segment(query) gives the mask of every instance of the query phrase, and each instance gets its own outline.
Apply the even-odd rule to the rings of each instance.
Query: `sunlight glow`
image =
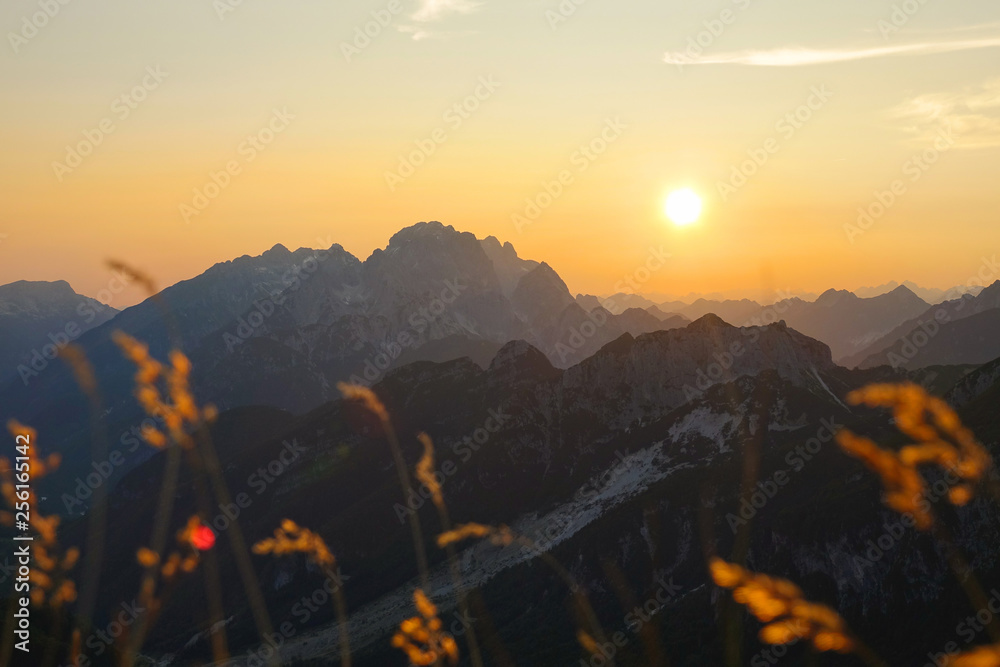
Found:
[[[698,220],[702,211],[702,200],[690,187],[672,192],[667,198],[665,205],[665,213],[669,219],[679,226],[686,226],[692,224]]]

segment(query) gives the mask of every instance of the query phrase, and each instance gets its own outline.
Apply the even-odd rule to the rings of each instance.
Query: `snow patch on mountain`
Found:
[[[623,457],[605,473],[581,486],[571,500],[544,514],[525,515],[511,526],[514,532],[529,539],[531,544],[516,543],[506,547],[496,547],[485,541],[477,543],[461,554],[462,579],[466,587],[480,587],[501,572],[533,559],[572,537],[612,509],[643,493],[651,486],[678,471],[703,465],[713,457],[708,456],[699,461],[689,461],[671,466],[672,459],[664,451],[665,441],[659,441],[644,449]],[[415,581],[352,613],[349,622],[352,651],[361,649],[382,638],[407,617]],[[339,628],[333,625],[292,638],[280,648],[280,659],[284,662],[336,654],[339,647]],[[430,573],[429,586],[435,593],[443,618],[454,609],[454,585],[449,565],[443,564]],[[249,658],[243,656],[223,663],[228,667],[247,667]]]
[[[731,451],[725,444],[726,439],[744,418],[743,414],[717,413],[707,406],[701,406],[688,413],[683,419],[669,429],[669,434],[673,443],[685,443],[696,437],[704,438],[714,443],[719,454]]]

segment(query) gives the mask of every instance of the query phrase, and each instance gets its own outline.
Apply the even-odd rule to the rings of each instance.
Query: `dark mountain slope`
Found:
[[[53,358],[53,351],[114,317],[119,311],[94,299],[77,294],[65,281],[46,282],[40,281],[18,281],[0,287],[0,385],[16,379],[25,387]]]
[[[904,348],[911,343],[914,336],[918,338],[936,330],[941,324],[952,322],[1000,307],[1000,281],[997,281],[974,296],[970,294],[935,305],[919,316],[904,322],[857,354],[844,358],[841,362],[847,366],[855,366],[870,367],[885,364],[890,364],[889,355],[897,355],[905,358]]]

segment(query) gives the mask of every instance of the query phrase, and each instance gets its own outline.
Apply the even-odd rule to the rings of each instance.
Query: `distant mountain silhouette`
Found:
[[[946,290],[935,288],[923,288],[910,281],[904,281],[901,285],[906,287],[929,304],[937,304],[947,300],[953,299],[965,294],[977,295],[984,288],[979,286],[959,286]],[[866,287],[853,290],[856,295],[863,298],[870,298],[883,295],[900,287],[900,283],[893,281],[886,284],[874,287]]]
[[[736,326],[743,325],[757,313],[761,307],[759,303],[747,299],[716,301],[699,299],[689,305],[672,311],[682,315],[693,321],[711,313]]]
[[[791,327],[827,343],[831,348],[835,359],[840,359],[862,350],[875,340],[901,323],[925,311],[930,306],[906,287],[900,286],[888,293],[872,298],[861,298],[846,290],[827,290],[812,303],[796,298],[788,299],[763,308],[748,319],[753,322],[769,322],[777,318],[784,319]]]
[[[664,311],[661,307],[653,305],[655,306],[650,306],[645,310],[661,321],[666,321],[672,318],[678,318],[678,321],[686,323],[690,323],[690,320],[682,315],[677,314]]]
[[[885,360],[892,366],[912,369],[937,365],[984,364],[1000,356],[1000,308],[994,308],[955,321],[942,323],[938,329],[932,327],[924,328],[919,327],[910,333],[903,342],[888,351],[874,355],[863,362],[862,368],[880,364]]]
[[[577,295],[577,303],[613,303],[612,312],[621,313],[630,308],[643,308],[664,320],[667,312],[672,312],[692,321],[710,313],[735,326],[773,323],[784,319],[790,326],[830,345],[836,359],[858,352],[899,324],[925,311],[930,306],[905,286],[899,286],[889,292],[872,298],[860,298],[848,291],[829,290],[811,302],[798,297],[789,298],[773,304],[763,305],[751,300],[716,300],[699,299],[690,304],[672,302],[650,305],[650,300],[644,296],[632,294],[616,294],[602,302],[598,297]]]
[[[200,398],[226,408],[260,403],[300,413],[335,397],[340,380],[374,384],[393,368],[419,361],[446,361],[466,356],[484,365],[504,343],[522,338],[543,351],[554,365],[564,368],[576,364],[628,331],[636,334],[683,325],[683,320],[661,321],[645,312],[618,317],[599,307],[589,311],[578,304],[559,275],[547,264],[520,258],[511,244],[490,237],[482,240],[435,221],[402,229],[363,263],[336,244],[327,249],[291,251],[279,244],[257,257],[246,256],[216,265],[200,275],[167,288],[157,296],[125,310],[79,337],[78,342],[101,375],[101,390],[107,398],[112,432],[128,432],[144,419],[131,395],[134,369],[111,341],[112,332],[119,329],[147,343],[152,353],[162,359],[174,344],[186,351],[194,363],[193,384]],[[66,366],[59,362],[30,378],[30,393],[16,376],[0,389],[0,414],[46,425],[46,436],[67,453],[66,474],[86,458],[87,409]],[[47,343],[44,330],[14,346],[20,352]]]
[[[959,337],[950,344],[955,348],[950,354],[955,359],[966,359],[957,363],[984,363],[983,354],[988,353],[988,343],[976,344],[970,327],[951,327],[947,325],[1000,307],[1000,281],[997,281],[975,296],[969,295],[932,306],[919,315],[905,321],[857,353],[841,360],[844,365],[868,368],[884,364],[911,367],[923,364],[922,359],[931,359],[936,352],[923,356],[917,354],[929,341],[933,343],[932,350],[942,350],[949,345],[949,336],[953,334]],[[972,345],[965,354],[958,343],[958,338]],[[990,331],[983,329],[981,336],[988,338]],[[975,320],[982,324],[989,322],[988,318]]]
[[[16,378],[29,381],[40,368],[44,368],[55,356],[56,350],[110,319],[119,311],[94,299],[76,293],[66,281],[18,281],[0,287],[0,377],[0,384]]]

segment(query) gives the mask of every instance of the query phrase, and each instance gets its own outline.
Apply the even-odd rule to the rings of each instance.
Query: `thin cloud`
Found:
[[[908,134],[914,143],[926,144],[945,131],[954,134],[957,146],[964,148],[984,148],[1000,146],[1000,78],[957,92],[925,94],[908,99],[889,112],[890,119],[899,123],[902,130]]]
[[[682,52],[665,54],[665,63],[677,65],[691,65],[732,64],[749,66],[782,67],[808,66],[857,61],[883,57],[929,55],[949,53],[979,49],[1000,47],[1000,37],[973,40],[928,42],[860,49],[832,49],[828,50],[800,49],[749,50],[711,55],[692,57]]]
[[[405,34],[410,34],[412,39],[415,41],[419,41],[425,39],[437,36],[437,34],[420,27],[412,25],[398,25],[398,31]]]
[[[428,23],[438,22],[453,14],[470,14],[485,4],[479,0],[418,0],[416,11],[408,17],[416,24],[406,24],[398,26],[399,32],[410,35],[415,42],[427,39],[438,39],[446,37],[454,33],[446,31],[434,30],[427,27]]]
[[[476,0],[419,0],[416,12],[411,15],[411,19],[418,22],[431,22],[440,20],[450,14],[468,14],[480,7],[483,3]]]

